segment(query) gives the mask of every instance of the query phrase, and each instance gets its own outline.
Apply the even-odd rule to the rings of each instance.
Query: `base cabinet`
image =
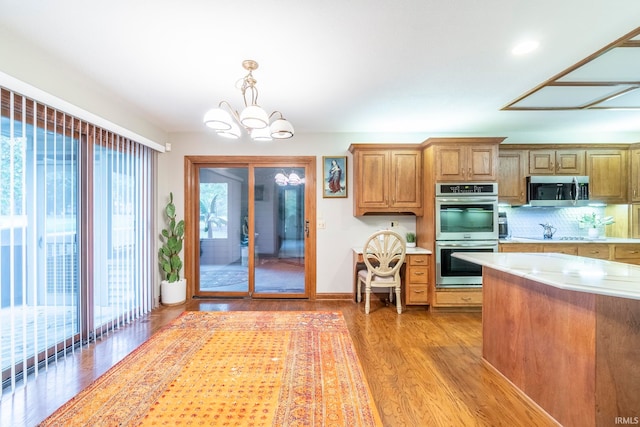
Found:
[[[561,243],[555,244],[510,243],[499,245],[499,252],[533,252],[560,253],[585,257],[640,265],[640,244],[630,243],[599,243],[565,244]]]
[[[407,255],[405,278],[405,296],[407,305],[427,305],[429,301],[429,281],[430,255]]]
[[[467,288],[454,288],[456,289],[436,290],[433,306],[435,308],[443,308],[450,307],[461,308],[465,307],[470,308],[474,308],[481,307],[482,303],[482,289],[480,288],[471,290]]]

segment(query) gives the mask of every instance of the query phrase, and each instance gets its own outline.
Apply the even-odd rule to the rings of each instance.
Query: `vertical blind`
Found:
[[[37,376],[40,371],[71,352],[82,351],[84,345],[150,311],[153,305],[152,284],[153,253],[152,225],[152,208],[154,151],[148,147],[11,91],[0,86],[0,361],[3,388],[15,389],[17,383]]]

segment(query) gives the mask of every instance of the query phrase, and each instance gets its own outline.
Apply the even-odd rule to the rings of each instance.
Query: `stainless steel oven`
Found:
[[[498,198],[497,183],[436,183],[435,211],[436,241],[445,240],[459,241],[464,240],[498,240]]]
[[[498,252],[498,240],[489,240],[487,241],[436,241],[436,287],[440,288],[449,287],[481,287],[482,283],[482,266],[453,257],[450,255],[455,252]]]

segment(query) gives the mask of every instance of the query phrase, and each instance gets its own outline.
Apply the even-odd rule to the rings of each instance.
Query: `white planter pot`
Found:
[[[588,237],[592,239],[595,239],[599,237],[599,229],[597,228],[589,228],[588,231]]]
[[[170,283],[164,279],[161,283],[161,301],[163,305],[178,305],[184,303],[186,300],[186,280],[184,278],[172,283]]]
[[[416,247],[416,243],[414,242],[407,242],[406,245],[407,248],[414,248]]]

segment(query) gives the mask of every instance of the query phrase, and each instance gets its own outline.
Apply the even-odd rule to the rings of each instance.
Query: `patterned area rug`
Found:
[[[179,425],[238,426],[382,426],[343,317],[341,313],[321,312],[185,312],[42,422],[41,426],[175,426]]]

